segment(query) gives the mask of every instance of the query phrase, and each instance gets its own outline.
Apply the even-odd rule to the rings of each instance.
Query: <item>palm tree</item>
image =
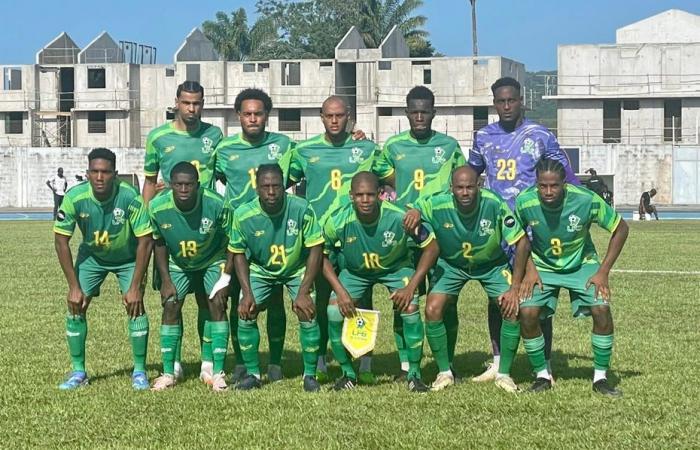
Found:
[[[423,5],[423,0],[360,0],[360,30],[367,46],[377,48],[383,39],[396,24],[407,42],[411,51],[412,56],[416,53],[424,53],[428,36],[428,32],[422,29],[428,19],[422,15],[414,15],[415,11]]]
[[[241,8],[231,13],[230,17],[224,12],[220,11],[216,13],[216,21],[205,21],[202,25],[205,36],[210,39],[221,56],[228,61],[241,61],[253,59],[266,59],[278,38],[276,28],[271,18],[262,17],[253,26],[249,28],[245,9]]]

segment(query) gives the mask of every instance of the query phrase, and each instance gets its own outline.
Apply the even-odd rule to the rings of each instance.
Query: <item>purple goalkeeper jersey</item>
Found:
[[[473,146],[469,153],[468,164],[476,170],[479,175],[485,171],[485,187],[496,192],[506,201],[510,208],[514,208],[516,198],[519,193],[529,187],[534,185],[536,180],[535,167],[539,160],[544,158],[557,160],[562,163],[566,171],[566,181],[580,186],[580,182],[572,171],[567,155],[562,151],[556,138],[548,128],[524,118],[521,125],[509,133],[502,128],[499,122],[495,122],[477,131]]]

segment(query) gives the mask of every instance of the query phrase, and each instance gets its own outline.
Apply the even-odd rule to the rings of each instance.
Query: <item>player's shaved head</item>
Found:
[[[170,176],[171,179],[175,178],[179,174],[184,174],[192,177],[196,182],[200,178],[197,170],[194,165],[187,161],[181,161],[175,165],[171,171]]]
[[[360,171],[354,175],[351,181],[351,190],[355,191],[361,183],[368,183],[372,185],[374,189],[379,190],[379,180],[377,176],[373,173],[368,171]]]
[[[321,113],[323,114],[327,107],[331,105],[338,105],[342,106],[345,112],[348,113],[348,106],[346,101],[340,96],[335,95],[327,98],[323,103],[321,107]]]
[[[452,172],[451,181],[454,184],[456,180],[465,178],[471,182],[476,182],[478,178],[478,174],[472,167],[468,165],[464,165],[459,167]]]

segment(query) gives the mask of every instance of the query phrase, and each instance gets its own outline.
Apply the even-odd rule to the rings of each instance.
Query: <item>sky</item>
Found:
[[[240,7],[246,8],[252,23],[255,13],[255,0],[200,0],[192,1],[170,0],[123,0],[117,1],[73,0],[32,0],[3,4],[4,19],[0,34],[0,64],[33,64],[36,52],[64,30],[82,48],[104,29],[117,41],[125,40],[157,47],[157,62],[163,64],[172,63],[175,52],[191,29],[210,19],[220,10],[229,12]],[[503,56],[524,63],[529,71],[557,69],[557,45],[615,43],[615,29],[671,8],[680,9],[700,15],[700,0],[477,0],[477,22],[479,54],[485,56]],[[471,27],[471,12],[468,0],[424,0],[424,5],[418,12],[428,18],[426,29],[435,48],[446,56],[469,56],[472,52]]]

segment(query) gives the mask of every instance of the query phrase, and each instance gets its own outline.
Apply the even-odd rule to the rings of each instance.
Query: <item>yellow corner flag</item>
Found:
[[[375,346],[379,324],[380,312],[374,310],[356,309],[356,313],[355,317],[344,319],[342,334],[342,342],[344,346],[355,359],[360,357],[373,350]]]

